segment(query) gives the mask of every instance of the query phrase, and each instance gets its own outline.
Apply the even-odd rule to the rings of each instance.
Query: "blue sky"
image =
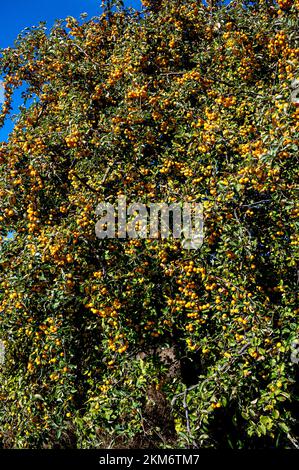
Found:
[[[51,27],[56,19],[66,18],[67,16],[71,16],[78,18],[81,13],[87,13],[89,18],[97,15],[101,13],[101,0],[12,0],[14,1],[5,0],[1,2],[0,11],[0,48],[12,46],[17,36],[24,28],[36,25],[41,21],[47,21],[47,26]],[[0,140],[6,140],[8,134],[12,128],[12,122],[8,121],[4,128],[0,130]],[[13,113],[17,113],[18,106],[20,103],[20,93],[16,93],[14,100],[14,108]],[[127,0],[125,5],[140,8],[140,0]],[[3,100],[3,89],[0,85],[0,105]]]

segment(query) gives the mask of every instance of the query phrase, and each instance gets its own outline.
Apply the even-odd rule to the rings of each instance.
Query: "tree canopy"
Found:
[[[91,20],[70,18],[56,23],[49,32],[43,23],[20,34],[14,46],[1,51],[0,72],[4,80],[5,98],[1,115],[2,124],[10,111],[14,90],[25,85],[24,101],[8,141],[0,143],[0,217],[2,240],[0,247],[0,338],[6,350],[0,368],[0,437],[3,447],[229,447],[240,448],[273,447],[296,447],[295,420],[296,339],[298,334],[296,292],[298,285],[298,204],[295,191],[298,175],[299,109],[291,94],[299,75],[298,0],[240,2],[223,5],[192,0],[144,0],[142,13],[122,6],[119,2],[106,2],[106,12]],[[194,201],[204,203],[204,245],[198,250],[185,250],[178,239],[97,239],[95,232],[97,203],[104,201],[115,202],[120,195],[147,204],[154,202]],[[12,240],[4,238],[13,231]]]

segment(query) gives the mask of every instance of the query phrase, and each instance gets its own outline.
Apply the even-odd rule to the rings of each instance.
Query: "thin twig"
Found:
[[[243,355],[244,353],[250,345],[250,343],[246,343],[240,350],[235,357],[234,357],[229,361],[228,365],[226,364],[223,366],[218,368],[212,376],[207,378],[203,381],[186,388],[184,391],[174,396],[171,402],[172,407],[173,406],[175,402],[180,396],[184,396],[186,392],[187,393],[200,386],[202,386],[207,382],[217,375],[217,373],[222,372],[227,372],[240,355]]]
[[[93,188],[87,183],[85,179],[82,178],[75,172],[73,173],[76,178],[87,188],[91,191],[96,194],[97,194],[101,193],[97,190]]]

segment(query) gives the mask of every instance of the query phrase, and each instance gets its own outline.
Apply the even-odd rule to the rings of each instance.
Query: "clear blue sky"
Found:
[[[81,13],[88,13],[88,18],[101,14],[101,0],[2,0],[0,7],[0,48],[4,48],[9,46],[13,46],[14,41],[19,33],[25,28],[31,26],[36,25],[41,21],[46,21],[48,27],[51,27],[56,19],[66,18],[67,16],[71,16],[78,18]],[[8,133],[12,129],[12,124],[9,120],[4,128],[0,130],[0,140],[6,140]],[[125,5],[140,8],[140,0],[126,0]],[[14,113],[17,113],[17,108],[20,103],[20,93],[15,95],[14,104]],[[2,88],[0,85],[0,103],[1,105]]]

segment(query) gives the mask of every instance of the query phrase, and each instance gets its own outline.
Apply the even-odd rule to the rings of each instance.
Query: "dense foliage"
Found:
[[[3,447],[227,447],[242,448],[298,446],[295,433],[296,313],[298,242],[295,182],[298,175],[299,109],[290,98],[291,86],[299,76],[298,1],[280,0],[278,5],[270,1],[236,2],[229,5],[204,5],[200,0],[145,0],[143,13],[110,4],[99,18],[60,21],[48,32],[44,24],[25,31],[12,47],[1,51],[0,69],[4,82],[6,99],[2,109],[2,122],[9,113],[14,90],[25,85],[24,102],[8,140],[0,146],[1,245],[0,250],[0,336],[5,346],[5,358],[0,365],[0,428]],[[129,201],[154,202],[195,201],[204,203],[205,237],[201,250],[184,250],[179,240],[99,239],[95,236],[96,206],[100,201],[114,201],[123,193]],[[5,238],[12,230],[15,236],[9,240]]]

